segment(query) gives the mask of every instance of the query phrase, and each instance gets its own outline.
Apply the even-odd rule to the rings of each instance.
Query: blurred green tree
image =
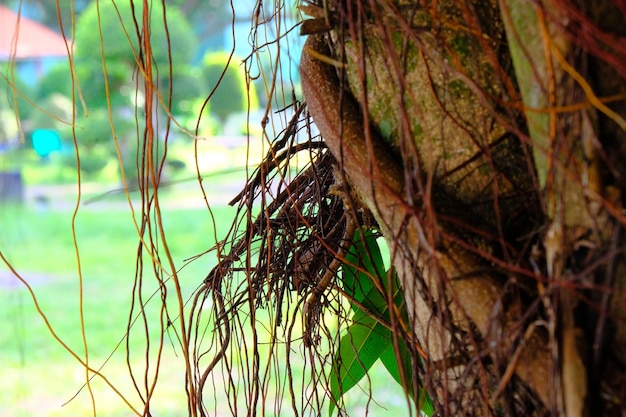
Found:
[[[215,88],[210,100],[214,103],[220,103],[211,107],[212,114],[216,116],[223,121],[232,113],[258,109],[259,105],[258,97],[256,93],[255,85],[246,81],[246,69],[240,64],[241,60],[234,56],[231,58],[229,53],[225,52],[208,52],[203,59],[203,75],[207,82],[209,87],[209,91]]]
[[[77,74],[80,82],[85,84],[83,91],[86,102],[97,107],[105,107],[108,99],[113,107],[126,106],[141,98],[141,92],[138,88],[139,70],[137,63],[141,54],[145,53],[140,47],[138,40],[142,38],[142,14],[143,6],[137,2],[94,2],[87,7],[77,21],[75,43],[76,47],[75,60]],[[180,10],[173,6],[163,7],[160,2],[155,2],[152,6],[149,28],[152,51],[156,85],[164,103],[167,103],[170,72],[173,79],[173,89],[185,84],[187,93],[194,91],[190,81],[199,83],[201,79],[193,76],[188,67],[195,53],[197,42],[190,25]],[[174,90],[172,95],[176,100],[172,107],[175,111],[188,98]],[[184,78],[184,82],[176,82],[179,75]],[[165,15],[168,23],[166,28],[163,23]],[[200,91],[202,86],[197,84],[195,91]]]
[[[81,170],[88,175],[95,175],[118,158],[118,148],[121,156],[120,166],[132,180],[137,176],[127,174],[137,171],[137,149],[141,148],[140,140],[137,136],[136,119],[142,117],[135,112],[143,105],[145,97],[140,64],[143,51],[140,45],[143,34],[143,5],[139,2],[91,2],[77,20],[76,28],[74,61],[77,87],[72,93],[72,81],[68,62],[59,63],[40,82],[37,89],[37,100],[49,107],[55,97],[76,95],[75,104],[79,109],[76,115],[74,133],[68,124],[54,123],[66,143],[73,141],[71,136],[75,133],[81,156]],[[155,88],[163,110],[160,114],[170,113],[175,116],[186,115],[194,109],[192,103],[205,88],[199,70],[191,67],[197,43],[190,24],[175,6],[163,6],[159,1],[151,6],[149,28]],[[79,96],[84,100],[86,107],[82,112]],[[75,164],[68,156],[66,163]],[[166,28],[163,23],[165,17],[168,23]]]

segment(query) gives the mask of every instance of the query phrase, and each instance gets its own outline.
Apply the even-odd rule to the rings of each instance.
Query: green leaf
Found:
[[[342,270],[342,279],[344,290],[358,301],[361,302],[366,298],[366,294],[372,289],[373,284],[368,274],[384,273],[384,266],[381,253],[376,240],[376,236],[373,231],[366,230],[363,238],[361,238],[361,231],[356,231],[354,239],[354,243],[350,248],[345,256],[346,262]],[[357,266],[366,271],[369,273],[362,272]]]
[[[377,235],[372,230],[366,230],[362,239],[360,231],[356,232],[353,245],[346,255],[346,262],[342,269],[342,281],[344,290],[347,295],[365,307],[378,315],[383,315],[387,308],[387,304],[386,300],[377,288],[373,279],[383,281],[382,284],[385,284],[387,274],[385,268],[381,252],[377,242]],[[353,303],[353,309],[356,313],[357,305]]]
[[[421,411],[428,416],[434,415],[434,407],[427,392],[423,390],[419,390],[419,397],[417,401],[413,397],[414,392],[411,377],[413,370],[411,362],[411,356],[405,343],[403,340],[399,340],[398,343],[400,362],[403,368],[406,380],[403,381],[399,371],[398,358],[395,353],[393,343],[390,343],[380,357],[382,363],[390,374],[409,394],[420,408]]]
[[[340,348],[335,359],[330,381],[330,386],[332,401],[329,408],[330,417],[341,397],[359,382],[379,358],[392,377],[413,396],[411,355],[404,341],[398,340],[399,354],[406,381],[402,380],[392,340],[392,332],[373,317],[390,321],[388,298],[380,289],[389,290],[388,272],[386,272],[381,252],[377,242],[377,233],[367,229],[362,237],[356,232],[354,243],[346,255],[347,262],[342,268],[341,278],[344,291],[351,300],[354,313],[354,322],[340,340]],[[408,321],[408,315],[397,277],[394,274],[391,286],[394,305],[398,307],[403,320]],[[416,402],[424,413],[429,416],[435,412],[427,392],[420,390],[419,397]]]
[[[332,416],[335,407],[342,395],[355,386],[365,376],[367,372],[391,343],[391,332],[360,309],[355,315],[353,324],[348,327],[347,332],[340,340],[340,348],[330,378],[330,387],[332,400],[329,409],[329,416]]]
[[[383,364],[393,379],[410,393],[412,392],[411,381],[410,376],[412,372],[411,357],[405,344],[404,341],[399,341],[400,357],[402,364],[406,381],[403,381],[398,366],[398,359],[394,350],[393,342],[389,344],[389,345],[381,355],[380,359]]]
[[[425,390],[420,390],[420,398],[417,403],[422,413],[429,417],[434,415],[435,413],[434,405],[433,405],[429,395],[428,394]]]

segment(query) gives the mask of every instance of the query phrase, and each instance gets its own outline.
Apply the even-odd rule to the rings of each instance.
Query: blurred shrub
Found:
[[[208,90],[207,95],[217,84],[218,86],[210,100],[211,106],[211,113],[216,116],[225,121],[230,114],[249,110],[256,110],[259,106],[259,102],[255,87],[252,83],[248,85],[246,81],[246,72],[240,60],[234,57],[229,61],[229,53],[225,52],[208,52],[203,59],[203,73],[208,85]]]

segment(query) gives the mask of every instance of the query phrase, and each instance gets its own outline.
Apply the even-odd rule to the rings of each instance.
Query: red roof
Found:
[[[10,60],[14,55],[16,60],[49,57],[60,57],[67,56],[67,50],[63,37],[56,32],[34,21],[18,15],[4,6],[0,5],[0,61]],[[15,38],[17,33],[17,45]],[[17,26],[20,29],[16,32]]]

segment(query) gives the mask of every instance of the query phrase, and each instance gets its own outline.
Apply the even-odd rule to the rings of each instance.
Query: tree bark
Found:
[[[620,382],[624,375],[624,277],[622,193],[622,167],[607,150],[623,151],[624,94],[607,104],[588,90],[607,94],[606,80],[589,81],[588,63],[610,72],[603,60],[590,54],[574,41],[566,22],[574,20],[573,9],[564,8],[562,2],[504,1],[483,0],[468,4],[448,0],[421,5],[404,1],[370,7],[364,2],[353,2],[352,7],[331,3],[328,18],[335,28],[330,34],[309,36],[301,61],[302,84],[309,110],[328,146],[367,208],[373,213],[393,252],[393,260],[407,300],[416,344],[427,353],[415,371],[421,374],[442,415],[545,414],[579,416],[600,410],[609,416],[623,409]],[[611,86],[626,92],[623,74],[614,74]]]

